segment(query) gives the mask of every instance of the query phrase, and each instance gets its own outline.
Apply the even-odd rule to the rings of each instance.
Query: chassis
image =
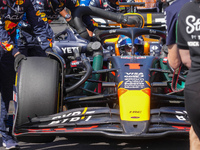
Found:
[[[131,28],[114,29],[102,31],[98,33],[97,38],[101,41],[91,42],[82,38],[74,31],[69,27],[55,37],[59,40],[54,41],[54,53],[48,53],[48,57],[27,57],[27,60],[22,60],[17,72],[14,90],[14,100],[9,110],[10,114],[14,115],[13,134],[19,141],[34,142],[50,142],[54,140],[56,136],[77,136],[100,135],[112,138],[129,139],[156,138],[171,135],[187,135],[190,128],[190,123],[184,107],[184,100],[182,91],[171,92],[171,78],[172,73],[161,56],[116,56],[114,51],[103,48],[105,39],[116,37],[118,35],[125,35],[134,40],[137,36],[146,35],[158,36],[160,38],[165,39],[165,33],[159,30],[129,27]],[[134,46],[131,50],[135,51]]]

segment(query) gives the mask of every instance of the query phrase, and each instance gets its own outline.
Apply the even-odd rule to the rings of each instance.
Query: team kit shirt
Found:
[[[33,0],[33,3],[36,10],[40,15],[43,20],[44,21],[50,23],[54,20],[58,19],[59,18],[59,14],[64,8],[64,2],[60,1],[60,2],[57,0]]]
[[[26,13],[27,19],[31,26],[34,30],[33,31],[37,38],[39,42],[42,49],[45,50],[48,48],[52,47],[51,38],[46,32],[45,29],[45,24],[36,12],[30,0],[19,0],[15,1],[9,0],[0,0],[0,43],[1,47],[0,50],[10,51],[12,50],[13,55],[18,52],[18,50],[15,46],[14,42],[16,34],[16,29],[19,22],[22,18],[24,15],[24,13]]]
[[[178,48],[188,50],[189,48],[191,60],[191,67],[187,76],[186,82],[186,86],[187,85],[195,83],[200,82],[200,3],[194,2],[195,3],[190,2],[186,4],[182,7],[182,8],[179,15],[178,21],[177,32],[178,30],[177,38],[177,42]],[[191,10],[189,14],[187,10]]]

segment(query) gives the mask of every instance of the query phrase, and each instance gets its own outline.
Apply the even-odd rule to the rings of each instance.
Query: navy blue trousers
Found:
[[[0,48],[0,83],[1,101],[1,107],[0,126],[0,130],[2,135],[2,139],[5,140],[7,140],[11,138],[12,137],[11,134],[12,120],[8,119],[7,113],[8,111],[9,101],[12,100],[13,100],[13,87],[15,78],[14,63],[14,58],[11,53],[12,52],[6,52]],[[7,129],[10,128],[10,130]]]

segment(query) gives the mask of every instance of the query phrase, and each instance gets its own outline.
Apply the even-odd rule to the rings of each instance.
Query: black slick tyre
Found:
[[[57,61],[49,58],[47,57],[27,57],[27,60],[23,60],[20,66],[17,77],[17,96],[18,98],[17,113],[15,125],[18,128],[23,127],[23,123],[28,123],[30,118],[31,118],[39,116],[44,116],[48,115],[55,114],[57,110],[58,97],[59,75],[59,65]],[[39,136],[35,137],[30,137],[24,136],[25,142],[39,142],[44,143],[53,141],[55,138],[55,136],[49,136],[45,137]],[[24,141],[23,138],[17,139],[23,141]]]

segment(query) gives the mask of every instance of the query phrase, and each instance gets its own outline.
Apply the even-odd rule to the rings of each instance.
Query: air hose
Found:
[[[93,63],[92,65],[93,71],[97,71],[102,69],[103,63],[103,51],[100,43],[99,42],[95,42],[95,45],[93,42],[93,46],[95,46],[95,48],[92,48],[97,50],[93,51]],[[88,82],[85,82],[84,89],[90,90],[93,91],[97,88],[98,84],[99,83],[90,82],[86,81]],[[92,75],[91,79],[94,80],[99,80],[100,78],[100,74],[92,74]],[[86,91],[84,91],[84,94],[89,95],[90,93]]]

